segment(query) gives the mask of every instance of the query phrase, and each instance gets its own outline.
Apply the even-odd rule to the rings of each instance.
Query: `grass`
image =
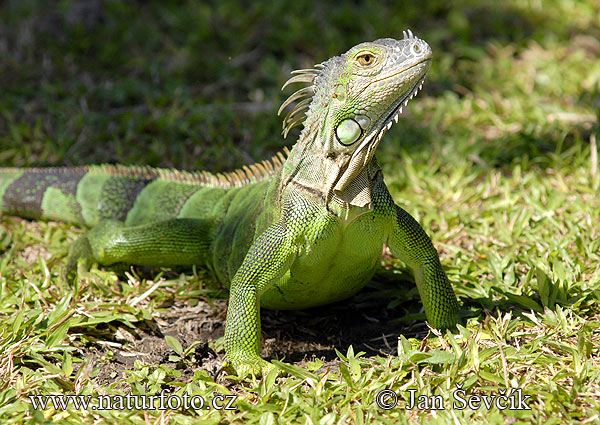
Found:
[[[2,216],[0,238],[0,422],[11,423],[275,423],[600,423],[600,218],[598,150],[600,107],[600,6],[597,1],[522,2],[430,1],[401,6],[343,3],[333,8],[307,1],[256,3],[240,13],[241,6],[230,0],[213,5],[197,2],[62,1],[53,3],[28,0],[4,2],[0,10],[0,164],[7,166],[73,165],[106,162],[222,171],[265,158],[293,140],[282,141],[276,109],[285,96],[278,90],[291,69],[308,67],[365,40],[394,35],[408,27],[431,44],[437,57],[423,91],[381,143],[379,157],[393,198],[423,224],[437,247],[456,292],[471,318],[455,333],[422,332],[418,322],[395,321],[393,334],[382,335],[387,355],[362,354],[348,345],[337,347],[337,359],[314,357],[281,365],[289,376],[252,380],[211,376],[223,356],[222,340],[212,335],[195,343],[176,333],[154,339],[165,361],[131,350],[147,328],[173,326],[180,312],[196,317],[197,326],[222,322],[226,295],[204,270],[137,270],[116,275],[109,269],[94,269],[98,278],[70,288],[58,278],[69,244],[83,232],[68,224],[35,222]],[[162,389],[212,398],[215,392],[237,396],[234,410],[34,410],[27,396],[38,394],[126,395],[159,393]],[[531,410],[451,409],[458,384],[470,395],[497,395],[510,388],[521,388],[530,398]],[[386,286],[384,310],[420,313],[411,284]],[[406,409],[411,389],[418,395],[441,395],[447,410]],[[398,406],[386,411],[375,404],[378,391],[394,390],[400,399]],[[386,257],[384,274],[406,281],[405,265]],[[278,346],[276,333],[266,334],[265,346]],[[295,321],[306,316],[282,316]]]

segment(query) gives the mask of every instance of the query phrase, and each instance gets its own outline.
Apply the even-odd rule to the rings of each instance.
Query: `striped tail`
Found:
[[[11,168],[0,168],[0,212],[7,215],[14,215],[27,218],[38,219],[60,220],[80,224],[86,224],[81,213],[81,205],[78,201],[77,196],[80,181],[88,172],[88,167],[76,167],[72,168],[31,168],[27,169]]]
[[[195,194],[205,195],[214,201],[228,190],[236,190],[271,178],[279,172],[289,152],[286,148],[272,158],[258,163],[243,167],[232,172],[213,174],[205,171],[193,172],[145,167],[110,165],[97,165],[77,167],[37,168],[0,168],[0,213],[28,218],[64,221],[82,225],[93,226],[103,219],[113,219],[123,221],[132,225],[190,215],[184,204]],[[206,202],[194,203],[194,209],[198,211],[197,218],[201,218],[204,211],[213,214]]]
[[[35,219],[54,220],[90,226],[98,224],[102,219],[127,220],[141,194],[146,188],[151,189],[145,196],[159,199],[161,208],[149,209],[142,204],[135,215],[145,217],[136,223],[176,217],[179,210],[175,207],[208,183],[188,173],[171,170],[154,169],[149,167],[131,167],[107,165],[100,166],[49,168],[0,168],[0,210],[3,214]],[[155,182],[161,187],[150,186]]]
[[[90,226],[94,226],[102,219],[126,220],[141,192],[153,182],[164,179],[164,175],[169,175],[168,184],[170,193],[175,193],[180,197],[197,190],[204,183],[196,181],[192,182],[186,180],[188,174],[174,171],[154,169],[142,167],[131,167],[103,165],[99,166],[51,168],[0,168],[0,213],[35,219],[55,220]],[[173,211],[161,210],[163,218],[172,218]]]

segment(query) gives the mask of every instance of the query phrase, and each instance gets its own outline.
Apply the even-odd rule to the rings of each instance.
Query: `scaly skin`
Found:
[[[35,169],[0,169],[0,204],[2,213],[34,218],[66,220],[91,227],[89,232],[72,246],[66,268],[72,268],[80,257],[106,265],[118,263],[166,266],[200,264],[208,267],[231,289],[225,334],[225,348],[229,364],[240,375],[267,373],[274,365],[260,358],[260,308],[294,309],[320,305],[350,297],[368,282],[378,265],[384,243],[414,270],[416,283],[430,324],[436,328],[452,327],[458,319],[458,303],[430,239],[414,219],[394,203],[386,187],[374,153],[384,133],[420,87],[430,65],[431,51],[428,45],[408,32],[402,40],[384,39],[358,45],[310,70],[299,70],[287,83],[305,82],[309,86],[295,92],[281,107],[301,99],[284,119],[284,133],[304,120],[304,130],[286,159],[283,155],[228,175],[195,174],[166,170],[105,166]],[[298,113],[307,109],[305,121]]]

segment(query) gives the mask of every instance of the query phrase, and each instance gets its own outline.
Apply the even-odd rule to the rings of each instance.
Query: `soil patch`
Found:
[[[293,311],[262,310],[261,317],[263,343],[262,356],[268,359],[281,359],[289,363],[300,363],[304,361],[319,358],[324,361],[326,367],[337,369],[338,358],[335,349],[345,354],[349,346],[353,346],[355,354],[362,351],[368,356],[395,354],[397,347],[397,339],[400,334],[410,337],[424,337],[428,331],[424,321],[399,321],[407,314],[417,313],[421,306],[416,300],[414,283],[393,281],[379,275],[375,280],[354,297],[344,301],[313,309]],[[224,353],[215,353],[208,345],[224,335],[227,301],[219,300],[210,303],[200,300],[197,305],[174,304],[152,321],[137,322],[134,329],[120,323],[112,323],[95,329],[95,343],[87,344],[84,348],[85,354],[94,356],[96,365],[100,370],[95,379],[100,385],[107,385],[124,377],[124,371],[133,369],[136,358],[148,364],[165,364],[182,372],[181,380],[186,381],[192,377],[195,370],[203,369],[210,373],[218,371],[224,359]],[[200,342],[184,362],[172,362],[174,352],[165,339],[166,334],[176,338],[181,344],[184,350],[196,341]],[[398,293],[403,293],[408,297],[399,303]]]

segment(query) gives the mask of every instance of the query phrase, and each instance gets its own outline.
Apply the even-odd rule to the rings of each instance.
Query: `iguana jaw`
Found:
[[[353,183],[357,176],[364,170],[371,161],[378,146],[384,134],[398,121],[403,109],[413,97],[415,97],[422,88],[425,76],[430,66],[431,61],[431,57],[427,57],[421,61],[412,65],[405,69],[387,76],[383,79],[401,79],[406,78],[407,73],[420,76],[404,93],[404,95],[395,100],[392,104],[385,112],[380,115],[381,117],[372,128],[352,154],[345,168],[340,174],[333,188],[333,193],[340,199],[344,200],[350,204],[356,206],[364,207],[369,203],[365,200],[359,201],[354,201],[349,199],[345,192],[356,192],[355,188],[349,190],[349,186]]]
[[[373,127],[372,131],[367,135],[351,157],[359,156],[366,148],[367,150],[366,156],[364,158],[364,165],[366,165],[371,159],[384,134],[391,128],[394,123],[398,123],[399,117],[403,112],[403,108],[407,106],[408,102],[414,98],[422,88],[425,77],[420,79],[407,94],[394,103],[387,115],[382,115],[386,118],[381,119],[379,123]]]
[[[397,123],[399,118],[403,111],[403,107],[407,106],[408,102],[414,98],[422,88],[424,81],[425,77],[423,77],[412,89],[408,94],[398,100],[391,109],[391,111],[383,121],[381,129],[383,133],[391,128],[393,122]],[[429,59],[418,64],[431,61]]]

